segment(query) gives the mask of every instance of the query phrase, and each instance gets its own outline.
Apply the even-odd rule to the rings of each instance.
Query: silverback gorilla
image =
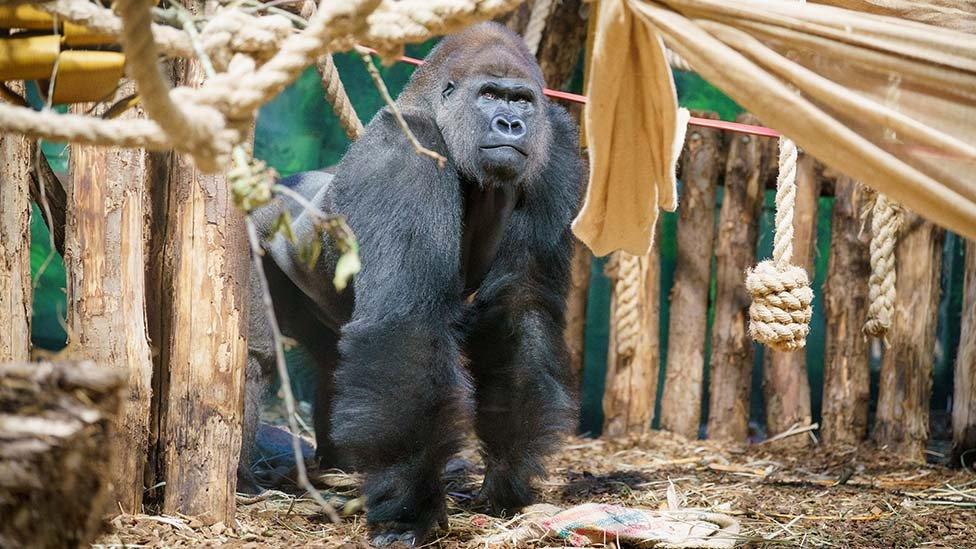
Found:
[[[282,207],[293,210],[298,241],[314,236],[314,222],[297,204],[286,201],[264,207],[257,220],[269,242],[264,260],[283,333],[301,343],[322,366],[313,409],[318,458],[325,464],[364,472],[367,518],[376,544],[422,543],[436,524],[446,521],[442,471],[472,423],[487,466],[481,496],[495,513],[515,512],[532,500],[531,480],[544,472],[541,460],[575,424],[576,410],[563,340],[564,304],[572,249],[570,223],[578,208],[581,178],[576,126],[563,108],[547,102],[540,68],[519,37],[498,24],[488,22],[444,39],[428,56],[396,101],[419,142],[449,159],[444,169],[429,157],[416,154],[387,108],[378,113],[331,174],[324,171],[297,174],[282,181],[323,210],[343,214],[359,240],[362,268],[351,289],[338,293],[331,284],[338,253],[325,238],[323,254],[313,270],[303,266],[296,248],[271,232]],[[253,275],[245,432],[241,472],[242,489],[253,488],[247,467],[265,378],[274,370],[273,346]]]

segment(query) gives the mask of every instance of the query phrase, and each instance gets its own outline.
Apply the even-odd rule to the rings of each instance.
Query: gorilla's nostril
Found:
[[[525,124],[519,118],[509,118],[503,115],[499,115],[494,118],[492,122],[492,126],[494,130],[508,137],[513,137],[517,138],[523,136],[526,132]]]

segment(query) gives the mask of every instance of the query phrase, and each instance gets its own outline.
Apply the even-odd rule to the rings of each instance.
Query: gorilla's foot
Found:
[[[527,475],[523,475],[506,468],[494,468],[487,471],[478,499],[487,504],[492,515],[499,516],[510,516],[517,512],[534,501],[534,495]]]
[[[371,545],[378,547],[398,546],[415,547],[418,545],[418,537],[416,532],[412,530],[399,531],[395,529],[389,530],[377,529],[372,536]]]

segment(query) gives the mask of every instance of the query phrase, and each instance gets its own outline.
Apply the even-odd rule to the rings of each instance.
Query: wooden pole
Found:
[[[766,419],[768,434],[772,436],[786,431],[795,424],[805,425],[811,422],[810,392],[804,349],[793,352],[778,352],[767,348],[764,357],[764,395],[766,406]],[[813,275],[813,256],[815,248],[818,202],[820,191],[820,181],[815,172],[815,160],[809,155],[801,154],[797,164],[797,188],[794,219],[794,263]],[[793,436],[774,443],[783,446],[801,447],[810,443],[807,436]]]
[[[115,501],[111,510],[132,513],[141,513],[144,489],[143,480],[149,437],[152,362],[146,328],[144,264],[144,200],[146,155],[142,150],[95,147],[75,144],[71,147],[65,237],[65,263],[68,280],[67,292],[69,344],[65,354],[74,360],[90,360],[104,367],[119,369],[127,380],[127,395],[121,407],[115,436],[112,441],[113,466],[110,473]],[[132,119],[140,117],[135,108],[119,118]],[[121,93],[130,94],[135,88],[130,84],[122,87]],[[106,108],[100,107],[93,114],[98,117]],[[87,112],[87,107],[78,106],[75,110]]]
[[[710,364],[710,402],[707,434],[709,438],[744,441],[748,433],[749,407],[754,354],[754,344],[748,332],[750,297],[743,283],[743,273],[755,263],[759,221],[764,200],[765,178],[772,170],[763,170],[764,159],[776,158],[776,140],[746,135],[738,135],[731,138],[724,182],[724,191],[717,234],[716,255],[716,276],[717,280]],[[736,120],[745,124],[757,124],[758,120],[752,115],[742,114]]]
[[[953,442],[952,457],[955,464],[964,464],[971,468],[976,468],[976,406],[976,241],[968,241],[967,246],[961,334],[955,368],[952,418],[953,432]]]
[[[906,214],[906,222],[896,248],[897,292],[894,317],[888,337],[890,345],[885,351],[882,364],[874,439],[890,451],[904,458],[923,462],[929,431],[929,413],[940,290],[941,264],[944,230],[912,214]]]
[[[638,335],[632,354],[624,355],[618,352],[618,330],[613,320],[617,315],[617,291],[620,286],[615,282],[611,303],[609,345],[607,364],[606,386],[603,401],[604,421],[603,434],[609,437],[618,437],[626,435],[638,435],[649,431],[655,407],[660,359],[659,330],[660,259],[655,247],[650,253],[642,257],[629,259],[638,272],[636,298]],[[618,280],[622,275],[621,270],[622,252],[617,252],[614,260],[618,263],[613,277]]]
[[[700,421],[704,370],[704,350],[706,335],[711,261],[714,230],[714,211],[716,188],[724,163],[722,133],[716,129],[694,128],[689,133],[681,160],[682,186],[677,233],[677,256],[671,300],[665,383],[661,409],[661,428],[689,437],[697,439]],[[710,112],[697,115],[712,118],[718,117]]]
[[[570,369],[576,384],[581,384],[584,359],[585,325],[592,255],[588,248],[578,240],[574,240],[573,255],[571,266],[571,281],[566,304],[566,325],[564,331],[564,336],[568,346]]]
[[[0,364],[0,399],[4,417],[0,424],[0,518],[0,546],[29,548],[88,547],[105,527],[104,514],[112,511],[109,498],[109,478],[112,467],[110,443],[124,382],[123,376],[113,369],[97,367],[88,362],[33,363],[16,362]]]
[[[12,361],[28,361],[30,351],[30,329],[32,302],[32,292],[30,262],[30,220],[31,204],[29,190],[30,176],[30,141],[22,135],[0,133],[0,363]]]
[[[832,215],[830,252],[827,279],[824,285],[826,328],[826,344],[821,431],[824,443],[855,445],[867,435],[870,392],[868,339],[862,332],[868,309],[868,278],[870,274],[869,247],[870,229],[862,230],[863,224],[861,213],[870,206],[865,199],[866,189],[848,177],[840,175],[835,181],[835,198]]]
[[[169,174],[168,189],[165,199],[165,221],[154,219],[156,227],[165,222],[165,239],[154,247],[162,266],[155,276],[162,302],[157,319],[151,322],[160,348],[160,416],[158,432],[159,464],[165,481],[163,511],[197,516],[206,523],[234,524],[236,477],[241,441],[248,302],[249,254],[242,213],[234,206],[224,176],[200,174],[186,155],[154,156],[154,161],[171,158],[169,167],[153,167],[154,173]],[[198,62],[177,63],[174,81],[179,85],[199,86],[204,76]],[[159,214],[160,206],[154,205],[154,213]]]

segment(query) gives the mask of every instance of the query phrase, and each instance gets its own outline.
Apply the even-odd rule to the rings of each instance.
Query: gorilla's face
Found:
[[[437,118],[450,155],[464,177],[477,181],[482,186],[505,185],[520,185],[530,181],[540,173],[545,163],[544,152],[549,149],[551,129],[546,110],[547,104],[538,85],[527,79],[509,76],[504,77],[481,74],[473,74],[460,81],[449,80],[443,83]]]

